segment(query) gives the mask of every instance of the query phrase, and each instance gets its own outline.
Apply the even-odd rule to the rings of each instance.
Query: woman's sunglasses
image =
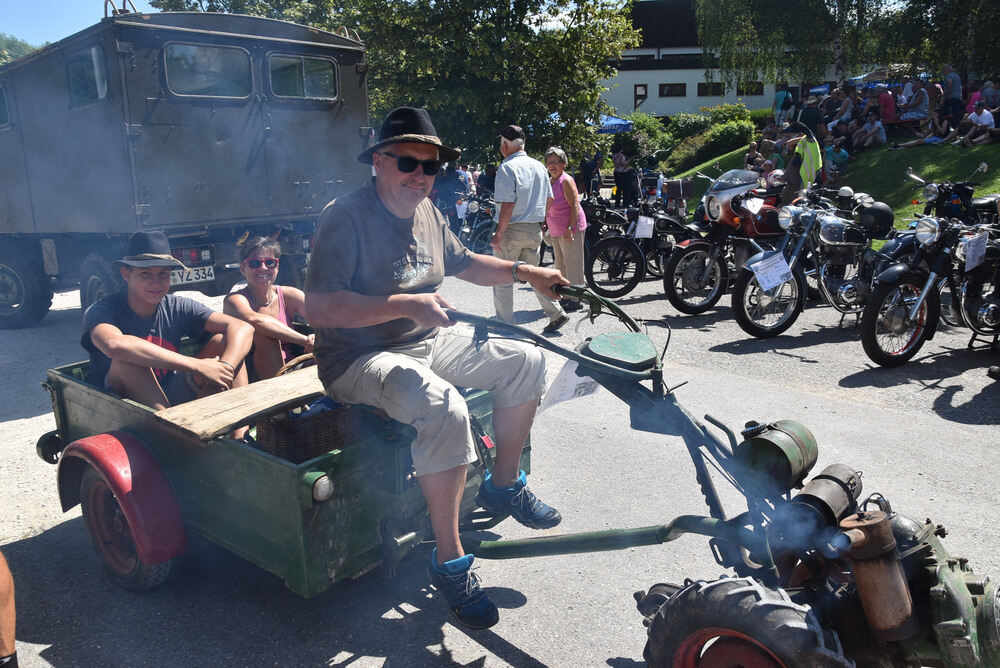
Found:
[[[434,159],[420,160],[407,156],[402,156],[388,152],[382,152],[382,154],[396,159],[398,170],[403,173],[411,173],[416,170],[419,165],[422,169],[424,174],[430,176],[436,175],[443,163],[439,160]]]
[[[267,269],[272,269],[278,266],[279,262],[278,259],[272,258],[262,260],[258,259],[248,259],[247,262],[250,268],[257,269],[264,265]]]

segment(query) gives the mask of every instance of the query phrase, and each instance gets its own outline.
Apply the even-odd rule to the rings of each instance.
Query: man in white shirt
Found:
[[[975,104],[973,112],[968,115],[968,119],[972,126],[968,133],[961,139],[964,146],[970,146],[987,143],[991,141],[991,131],[994,127],[994,118],[991,112],[986,109],[984,100],[980,99]]]

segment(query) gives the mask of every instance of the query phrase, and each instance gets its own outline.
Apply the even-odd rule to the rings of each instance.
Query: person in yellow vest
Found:
[[[786,184],[782,192],[781,204],[789,204],[794,200],[800,190],[807,188],[816,181],[823,167],[822,149],[816,138],[808,128],[799,121],[784,128],[781,133],[791,135],[786,141],[786,147],[793,149],[793,155],[785,172]]]

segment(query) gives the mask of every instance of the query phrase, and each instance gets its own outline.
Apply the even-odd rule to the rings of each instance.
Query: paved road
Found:
[[[34,456],[35,439],[53,426],[47,394],[38,387],[46,368],[83,357],[78,343],[80,312],[75,291],[66,289],[39,328],[0,332],[0,376],[5,384],[0,411],[0,540],[17,582],[19,653],[24,666],[466,666],[609,666],[620,668],[641,665],[645,635],[630,594],[655,582],[717,577],[722,573],[699,537],[683,537],[670,545],[596,554],[479,563],[486,587],[501,608],[501,623],[487,632],[466,632],[447,623],[440,604],[428,596],[422,550],[405,560],[393,582],[371,574],[305,601],[287,591],[277,578],[197,538],[169,581],[156,591],[138,595],[122,591],[103,576],[77,509],[60,512],[52,468]],[[864,471],[865,490],[883,492],[903,513],[944,523],[951,532],[946,542],[953,555],[969,556],[976,571],[1000,576],[998,505],[1000,389],[985,377],[984,368],[999,357],[988,349],[968,351],[966,332],[943,331],[909,364],[897,370],[875,369],[862,352],[852,320],[839,328],[839,316],[827,308],[810,308],[786,336],[770,341],[749,340],[732,322],[728,305],[702,317],[679,316],[661,297],[658,282],[648,281],[620,302],[634,315],[647,319],[655,341],[671,340],[666,358],[667,375],[682,403],[698,416],[707,412],[736,429],[747,419],[796,419],[808,425],[820,443],[818,469],[842,461]],[[661,524],[680,514],[705,512],[680,442],[629,430],[625,408],[606,392],[558,406],[538,418],[534,432],[532,488],[565,514],[559,532]],[[443,292],[460,309],[489,315],[490,290],[450,281]],[[523,320],[538,331],[545,322],[530,292],[521,288],[514,299]],[[557,340],[569,346],[614,324],[600,319],[594,326],[566,327]],[[495,529],[505,537],[527,536],[532,532],[508,521]],[[550,377],[561,363],[551,356]]]

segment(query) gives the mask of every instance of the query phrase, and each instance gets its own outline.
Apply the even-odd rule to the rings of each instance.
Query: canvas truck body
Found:
[[[330,200],[363,184],[371,171],[355,159],[370,139],[364,45],[355,38],[271,19],[214,13],[172,12],[117,15],[0,68],[0,189],[0,327],[22,327],[36,323],[49,308],[52,278],[80,280],[83,308],[116,287],[111,263],[123,254],[129,235],[138,230],[163,230],[170,239],[174,254],[190,269],[174,274],[173,283],[211,295],[224,293],[236,282],[239,244],[255,234],[278,238],[284,250],[279,282],[300,285],[317,215]]]

